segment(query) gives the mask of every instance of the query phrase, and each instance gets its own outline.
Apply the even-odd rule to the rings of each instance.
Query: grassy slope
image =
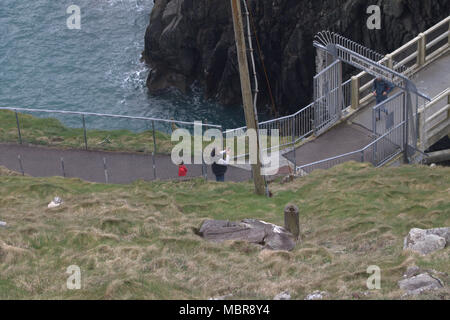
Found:
[[[5,169],[0,177],[0,220],[8,222],[9,228],[0,228],[0,298],[67,299],[123,299],[127,298],[164,299],[205,298],[232,293],[234,298],[272,299],[279,292],[289,289],[294,299],[302,299],[314,290],[326,290],[335,298],[402,298],[397,284],[407,266],[414,263],[424,268],[450,273],[450,247],[423,258],[402,250],[403,238],[412,227],[428,228],[450,226],[450,168],[433,168],[414,166],[374,169],[365,164],[348,163],[327,171],[320,171],[287,185],[273,185],[274,198],[266,199],[253,195],[251,184],[207,183],[200,179],[184,182],[138,182],[131,185],[109,185],[86,183],[79,180],[58,178],[42,179],[7,175]],[[204,241],[192,232],[206,218],[229,219],[257,218],[283,225],[283,208],[289,201],[299,205],[303,239],[293,252],[270,252],[239,241],[217,244]],[[82,268],[82,290],[72,291],[65,289],[67,267],[75,264]],[[382,289],[366,295],[367,267],[374,264],[381,268]],[[62,207],[50,210],[45,206],[57,194],[66,201]],[[450,291],[446,290],[424,295],[420,298],[450,299]],[[450,277],[440,276],[448,287]]]
[[[41,118],[26,114],[19,113],[19,119],[23,143],[28,144],[49,146],[60,148],[81,149],[85,149],[84,133],[82,128],[70,128],[63,125],[58,119],[52,118]],[[126,130],[87,130],[87,135],[88,149],[93,150],[115,151],[126,152],[139,152],[152,153],[154,149],[152,130],[136,133]],[[0,110],[0,142],[17,143],[19,140],[15,113],[11,111]],[[179,142],[171,142],[171,135],[159,131],[155,131],[155,136],[158,154],[171,154],[173,147]],[[244,136],[239,138],[228,138],[226,144],[233,147],[237,155],[242,153],[238,151],[238,143],[242,143],[245,152],[248,152],[248,142],[247,144]],[[279,137],[279,141],[276,145],[283,145],[291,142],[291,136],[286,137]],[[191,153],[194,154],[194,139],[192,136],[191,145]],[[267,147],[271,147],[271,141],[266,135]],[[207,141],[203,141],[203,148],[212,143]],[[290,132],[290,127],[283,131]]]
[[[70,128],[65,126],[58,120],[54,118],[40,118],[25,114],[19,114],[19,118],[22,138],[25,143],[50,146],[61,148],[66,148],[85,149],[83,128]],[[145,152],[149,153],[153,152],[153,136],[151,130],[145,131],[141,133],[136,133],[126,130],[114,130],[110,131],[102,130],[87,130],[87,138],[89,148],[95,150],[141,152]],[[18,134],[16,120],[14,112],[10,111],[0,110],[0,141],[18,143]],[[169,135],[156,131],[155,136],[157,143],[157,153],[170,154],[173,147]]]

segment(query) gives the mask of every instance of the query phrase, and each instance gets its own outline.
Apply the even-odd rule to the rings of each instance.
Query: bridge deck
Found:
[[[365,146],[371,142],[372,114],[372,108],[366,106],[363,110],[359,111],[355,117],[350,121],[354,124],[342,123],[330,129],[329,131],[308,143],[296,149],[296,154],[297,166],[306,164],[358,150]],[[439,94],[450,86],[450,54],[438,59],[419,72],[413,79],[420,91],[432,98]],[[290,161],[294,161],[293,152],[285,155]]]
[[[412,79],[416,85],[419,91],[428,95],[431,99],[449,87],[450,87],[450,54],[448,54],[438,59],[416,74],[414,78]],[[372,130],[372,109],[366,106],[363,110],[359,111],[351,121],[352,122]],[[374,106],[374,103],[369,106]]]

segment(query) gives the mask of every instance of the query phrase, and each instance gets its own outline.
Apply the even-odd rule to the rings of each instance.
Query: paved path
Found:
[[[317,138],[296,149],[294,159],[294,152],[287,153],[285,156],[291,161],[295,161],[297,166],[305,165],[317,161],[355,151],[364,147],[373,141],[371,132],[363,128],[356,125],[350,125],[346,123],[341,123]]]
[[[74,177],[93,182],[106,182],[103,159],[106,158],[108,173],[109,183],[130,183],[138,179],[147,180],[154,180],[152,155],[144,154],[75,150],[63,150],[43,147],[12,144],[0,144],[0,165],[15,171],[21,172],[18,156],[21,156],[23,169],[26,174],[38,177],[63,176],[61,158],[64,158],[65,177]],[[157,179],[165,180],[170,179],[178,179],[178,167],[173,164],[169,156],[157,155],[155,158]],[[225,178],[226,180],[239,182],[249,180],[251,176],[250,172],[246,170],[229,166]],[[186,165],[188,169],[188,177],[202,177],[201,165]],[[209,181],[215,179],[209,165],[207,168]]]
[[[152,155],[141,154],[77,150],[62,150],[42,147],[11,144],[0,144],[0,164],[12,170],[21,171],[17,155],[21,155],[23,170],[29,175],[42,177],[63,175],[61,158],[64,158],[64,174],[68,177],[75,177],[94,182],[106,182],[103,161],[104,157],[107,162],[109,183],[128,183],[140,179],[147,180],[162,179],[178,179],[178,169],[172,162],[169,156],[159,155],[155,156],[156,168],[156,178],[153,172]],[[367,107],[360,111],[352,121],[357,124],[341,123],[317,138],[295,149],[295,157],[293,151],[285,153],[279,174],[285,174],[289,171],[287,165],[294,163],[299,166],[361,149],[372,141],[371,129],[372,123],[372,109]],[[420,90],[431,97],[435,96],[450,85],[450,54],[433,63],[418,74],[414,80]],[[252,177],[248,166],[238,167],[229,166],[226,176],[226,180],[239,182],[248,180]],[[187,165],[189,178],[202,175],[201,165]],[[208,179],[214,180],[211,168],[207,166]]]

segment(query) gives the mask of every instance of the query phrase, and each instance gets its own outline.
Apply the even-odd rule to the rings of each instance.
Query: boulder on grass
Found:
[[[221,220],[205,220],[198,232],[200,236],[209,241],[220,242],[228,240],[247,241],[247,242],[262,245],[265,249],[278,250],[284,250],[291,251],[295,246],[295,239],[293,235],[284,228],[276,225],[259,220],[253,219],[245,219],[239,222],[233,222]]]
[[[400,288],[410,294],[416,295],[429,290],[434,290],[439,289],[443,287],[442,280],[433,277],[427,273],[423,273],[406,279],[405,279],[398,282]]]
[[[412,228],[404,240],[404,245],[403,249],[406,250],[408,249],[419,253],[424,255],[443,249],[449,243],[450,239],[450,228],[443,228],[427,229],[427,230],[416,228]]]

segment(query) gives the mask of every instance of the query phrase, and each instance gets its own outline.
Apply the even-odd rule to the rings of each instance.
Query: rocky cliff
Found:
[[[329,0],[325,1],[313,0],[247,0],[253,18],[276,104],[281,113],[286,113],[310,102],[312,90],[312,78],[315,73],[314,59],[315,51],[312,45],[313,38],[316,32],[327,29],[337,32],[382,53],[390,52],[447,16],[450,11],[450,0],[430,0],[426,1],[408,0]],[[149,90],[154,93],[169,87],[175,87],[184,92],[188,91],[191,84],[196,82],[203,87],[205,96],[218,101],[223,104],[240,104],[241,100],[237,61],[232,22],[230,0],[155,0],[148,29],[146,33],[144,58],[152,68],[147,83]],[[366,23],[369,16],[366,12],[368,5],[379,4],[382,11],[382,21],[381,30],[369,30]],[[264,75],[260,57],[255,51],[261,93],[259,100],[262,108],[269,103],[268,89]]]

